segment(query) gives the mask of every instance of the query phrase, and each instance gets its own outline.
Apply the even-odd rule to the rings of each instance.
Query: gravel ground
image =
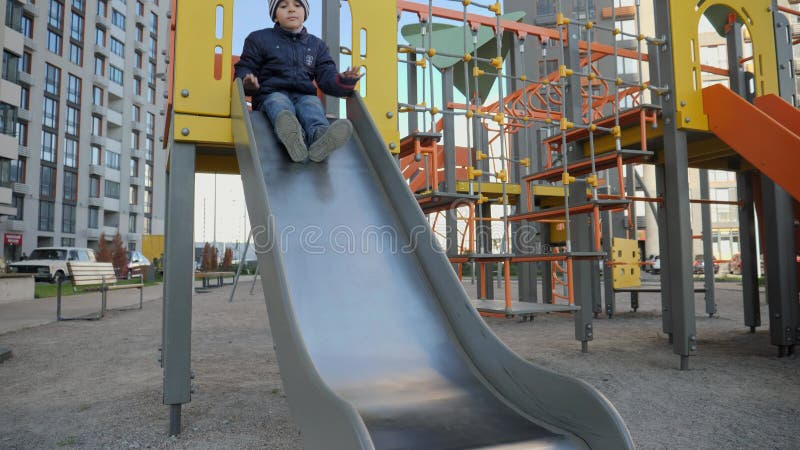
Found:
[[[300,434],[290,415],[281,382],[259,285],[254,296],[248,295],[249,282],[232,305],[226,301],[230,286],[194,296],[192,365],[196,373],[194,401],[184,407],[184,433],[178,438],[167,437],[168,408],[161,404],[161,371],[157,363],[161,329],[161,300],[146,302],[142,311],[112,313],[100,322],[53,323],[1,334],[0,345],[12,348],[15,356],[0,367],[0,448],[254,448],[287,449],[303,448]],[[599,389],[612,401],[628,424],[638,448],[800,448],[800,363],[796,357],[779,359],[765,329],[751,335],[742,325],[739,285],[726,282],[717,289],[719,316],[709,319],[703,312],[702,296],[697,297],[698,356],[691,358],[691,371],[677,371],[679,362],[662,334],[657,293],[641,295],[639,313],[628,312],[627,296],[618,296],[619,313],[611,320],[601,318],[595,322],[596,339],[590,343],[590,354],[580,354],[580,344],[573,339],[573,321],[566,315],[539,316],[534,323],[489,318],[490,327],[521,356],[562,373],[582,378]],[[468,292],[475,289],[467,282]]]

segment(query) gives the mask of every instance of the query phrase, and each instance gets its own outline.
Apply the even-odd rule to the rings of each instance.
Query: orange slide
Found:
[[[800,178],[797,173],[800,168],[800,111],[779,97],[771,94],[757,98],[754,106],[723,85],[717,84],[703,89],[704,107],[709,120],[709,125],[712,132],[750,163],[784,189],[796,200],[800,200]]]

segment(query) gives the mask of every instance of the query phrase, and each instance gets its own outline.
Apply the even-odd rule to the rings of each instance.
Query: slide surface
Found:
[[[704,108],[709,120],[709,126],[712,132],[746,160],[787,192],[796,200],[800,200],[800,182],[797,176],[797,170],[800,166],[800,111],[773,94],[755,98],[755,106],[725,86],[717,83],[703,89]]]
[[[357,128],[352,140],[323,163],[292,164],[262,112],[247,112],[238,80],[232,94],[233,133],[257,250],[272,333],[282,377],[292,413],[300,427],[306,449],[450,449],[483,448],[504,449],[633,448],[630,435],[616,410],[603,396],[586,383],[548,371],[519,358],[499,341],[476,313],[447,260],[438,247],[428,225],[359,98],[348,99],[348,116]]]

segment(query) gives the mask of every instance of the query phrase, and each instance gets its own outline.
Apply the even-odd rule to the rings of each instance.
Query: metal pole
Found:
[[[252,231],[248,236],[238,267],[234,278],[233,285],[229,300],[229,303],[232,303],[234,298],[242,268],[246,261],[246,256],[250,243],[252,236]]]
[[[711,318],[717,311],[717,306],[715,302],[714,263],[712,236],[711,205],[704,202],[701,206],[702,228],[704,258],[705,294],[706,312]],[[710,199],[708,170],[700,169],[699,176],[701,199],[706,200]]]

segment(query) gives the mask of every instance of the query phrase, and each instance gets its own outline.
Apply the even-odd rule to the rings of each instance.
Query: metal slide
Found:
[[[233,134],[256,246],[269,318],[282,378],[293,416],[302,430],[303,444],[310,449],[553,449],[582,448],[613,449],[633,448],[631,437],[616,409],[596,390],[584,382],[548,371],[519,358],[494,335],[473,308],[445,255],[440,250],[427,223],[359,97],[348,99],[348,115],[357,130],[352,140],[323,163],[293,164],[277,141],[263,113],[246,111],[241,85],[237,79],[232,94]]]
[[[722,84],[716,84],[703,89],[704,110],[708,116],[709,126],[712,132],[746,160],[780,186],[796,200],[800,200],[800,183],[797,176],[797,169],[800,165],[800,112],[786,101],[775,95],[768,95],[755,98],[755,105],[742,98],[738,94]]]

